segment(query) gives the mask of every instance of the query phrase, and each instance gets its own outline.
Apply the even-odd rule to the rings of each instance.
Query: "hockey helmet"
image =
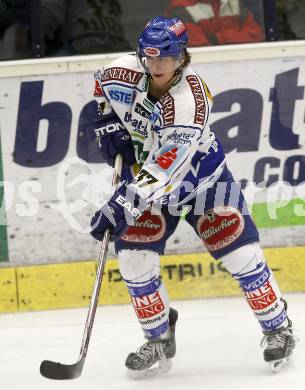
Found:
[[[180,56],[186,47],[188,42],[188,36],[186,28],[182,21],[178,18],[168,18],[161,16],[157,16],[150,20],[138,40],[138,56],[141,58],[148,56],[154,57],[159,56],[163,57],[168,56]]]

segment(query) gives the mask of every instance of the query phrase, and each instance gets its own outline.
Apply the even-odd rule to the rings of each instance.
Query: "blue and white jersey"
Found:
[[[129,170],[133,180],[129,185],[144,199],[148,202],[159,202],[172,205],[183,204],[194,197],[196,193],[212,185],[220,176],[225,164],[222,148],[207,124],[211,107],[212,99],[208,89],[197,73],[187,66],[169,90],[155,103],[150,100],[148,95],[149,75],[145,73],[138,63],[136,56],[126,55],[114,61],[103,69],[95,72],[96,84],[96,96],[98,103],[106,101],[116,113],[130,134],[133,142],[138,167],[133,167]]]

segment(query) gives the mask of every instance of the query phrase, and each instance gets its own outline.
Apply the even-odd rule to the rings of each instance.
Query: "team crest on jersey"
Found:
[[[205,215],[200,217],[197,222],[197,230],[207,249],[214,251],[222,249],[229,245],[238,239],[244,229],[244,219],[239,210],[231,206],[218,206],[213,209],[207,211]]]
[[[162,214],[160,215],[152,214],[151,211],[147,210],[137,219],[134,226],[130,226],[126,232],[121,238],[123,240],[128,242],[139,243],[155,242],[159,240],[164,236],[166,224],[165,220]]]
[[[144,48],[144,50],[143,50],[145,54],[145,55],[153,57],[159,56],[160,54],[160,50],[158,48],[150,47],[146,47],[148,48]]]

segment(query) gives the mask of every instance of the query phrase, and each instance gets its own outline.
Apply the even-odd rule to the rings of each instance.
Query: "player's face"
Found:
[[[180,60],[176,57],[152,57],[146,56],[146,63],[149,71],[152,77],[154,82],[158,85],[163,85],[167,83],[171,80],[180,64]]]

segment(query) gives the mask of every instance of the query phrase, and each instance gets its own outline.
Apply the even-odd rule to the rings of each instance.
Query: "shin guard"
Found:
[[[228,255],[224,256],[223,263],[232,275],[239,283],[245,297],[256,318],[257,318],[262,328],[263,332],[271,332],[281,327],[287,326],[288,322],[286,310],[280,290],[271,270],[266,263],[262,252],[258,243],[247,245],[232,252]]]
[[[119,252],[120,270],[124,281],[128,289],[134,309],[145,335],[148,340],[162,339],[168,335],[169,325],[168,321],[169,309],[169,301],[166,289],[160,278],[160,272],[159,255],[153,251],[124,250]]]

